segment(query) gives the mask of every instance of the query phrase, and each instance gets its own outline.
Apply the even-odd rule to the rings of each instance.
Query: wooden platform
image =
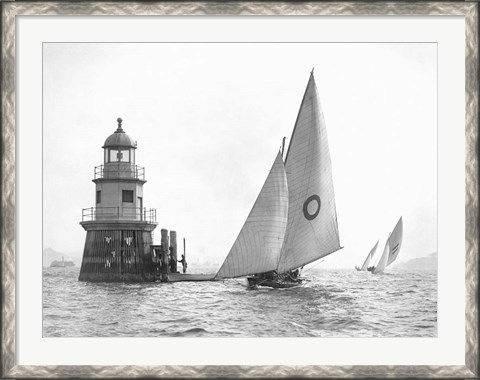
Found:
[[[215,281],[215,275],[217,274],[188,274],[190,273],[185,274],[181,273],[171,273],[167,276],[169,277],[169,282],[177,282],[194,281],[198,282],[199,281]]]

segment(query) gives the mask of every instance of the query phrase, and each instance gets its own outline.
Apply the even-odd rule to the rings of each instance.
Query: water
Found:
[[[116,283],[87,283],[77,281],[80,268],[43,268],[43,336],[48,337],[56,336],[71,337],[109,337],[113,336],[132,337],[302,337],[306,336],[327,337],[437,337],[437,274],[433,272],[405,272],[392,270],[382,275],[352,270],[312,270],[304,275],[309,279],[302,286],[286,289],[247,289],[245,279],[233,279],[220,282],[124,284]]]

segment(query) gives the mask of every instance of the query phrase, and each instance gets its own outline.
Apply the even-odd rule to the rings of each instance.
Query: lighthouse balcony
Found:
[[[103,165],[96,166],[94,169],[94,179],[126,179],[145,180],[145,168],[133,164],[127,163],[117,162],[115,163],[110,163]]]
[[[156,209],[150,209],[138,207],[91,207],[82,209],[82,222],[97,221],[138,221],[152,224],[156,224]]]

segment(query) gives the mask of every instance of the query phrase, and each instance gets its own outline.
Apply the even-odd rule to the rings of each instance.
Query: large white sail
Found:
[[[250,213],[247,218],[245,223],[224,262],[217,273],[217,277],[229,278],[270,271],[276,269],[284,237],[287,222],[288,204],[288,193],[285,169],[281,153],[278,153],[270,172]]]
[[[285,238],[277,268],[278,272],[283,272],[300,267],[336,251],[340,248],[336,209],[330,156],[325,123],[317,92],[314,77],[312,72],[303,98],[287,153],[285,165],[287,176],[289,197],[287,226]]]
[[[390,236],[389,241],[390,250],[388,259],[387,264],[387,266],[391,264],[395,261],[399,254],[402,242],[403,234],[403,223],[402,218],[401,216]]]
[[[375,252],[377,248],[379,241],[377,241],[373,248],[370,251],[360,270],[363,271],[367,270],[368,267]]]

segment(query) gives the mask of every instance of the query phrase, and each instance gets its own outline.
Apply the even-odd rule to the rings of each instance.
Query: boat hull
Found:
[[[250,287],[262,286],[266,287],[277,288],[288,288],[297,286],[301,284],[303,280],[299,279],[297,281],[291,282],[280,281],[272,279],[264,279],[253,277],[247,277],[248,283]]]

